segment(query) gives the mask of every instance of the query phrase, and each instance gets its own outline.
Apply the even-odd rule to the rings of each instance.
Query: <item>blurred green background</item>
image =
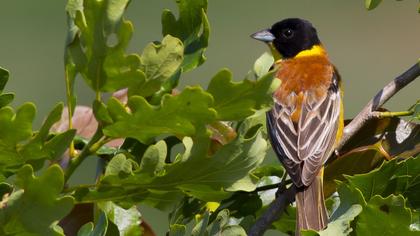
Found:
[[[342,76],[345,89],[345,113],[347,118],[353,117],[382,86],[415,63],[420,58],[420,14],[417,13],[418,1],[385,1],[374,11],[365,11],[363,0],[354,1],[336,0],[315,1],[311,0],[262,0],[258,1],[240,0],[209,0],[208,14],[211,26],[210,44],[206,53],[208,60],[202,67],[183,75],[181,86],[200,84],[204,86],[217,71],[224,67],[230,68],[233,72],[236,80],[241,80],[251,67],[256,58],[267,50],[266,46],[250,38],[250,34],[258,30],[270,27],[273,22],[289,17],[298,17],[308,19],[316,26],[321,39]],[[66,29],[65,1],[39,0],[35,1],[21,0],[0,2],[0,65],[11,72],[11,78],[5,90],[17,93],[13,105],[18,106],[24,102],[31,101],[35,103],[38,109],[36,124],[39,125],[46,113],[59,101],[64,101],[65,95],[63,65],[63,54]],[[168,8],[176,12],[175,1],[165,0],[132,0],[125,16],[134,23],[135,31],[129,51],[140,53],[147,43],[161,39],[160,15],[163,9]],[[420,98],[420,81],[416,81],[393,98],[385,107],[392,110],[404,110]],[[142,207],[143,213],[147,221],[152,224],[158,235],[164,235],[167,225],[166,215],[156,210]],[[80,78],[77,84],[79,104],[89,105],[94,96]],[[79,172],[77,183],[87,177],[93,178],[95,170],[92,158]]]

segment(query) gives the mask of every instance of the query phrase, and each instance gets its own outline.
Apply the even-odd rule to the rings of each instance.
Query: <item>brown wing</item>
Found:
[[[273,109],[267,113],[267,124],[271,142],[274,149],[278,157],[285,167],[295,184],[299,187],[303,185],[308,186],[312,181],[333,150],[339,122],[341,97],[338,88],[338,78],[334,75],[333,81],[325,96],[320,99],[315,97],[310,92],[306,92],[305,98],[302,102],[300,117],[297,124],[292,121],[291,116],[296,107],[285,106],[275,99],[275,105]]]

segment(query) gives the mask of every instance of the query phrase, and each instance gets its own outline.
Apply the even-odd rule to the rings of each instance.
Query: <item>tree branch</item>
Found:
[[[377,109],[379,108],[394,95],[400,90],[420,76],[420,63],[416,63],[412,67],[389,83],[375,95],[357,116],[345,127],[342,138],[336,149],[336,150],[340,150],[350,139],[353,136],[371,119],[375,117]],[[272,202],[266,211],[249,230],[248,235],[253,236],[260,236],[270,227],[273,222],[280,218],[287,205],[294,201],[296,190],[293,184],[291,187],[287,189]]]
[[[336,148],[336,150],[341,150],[344,146],[350,139],[354,135],[362,128],[363,128],[367,121],[375,117],[375,111],[379,108],[400,90],[413,81],[420,75],[420,64],[417,63],[403,73],[388,84],[375,95],[363,109],[344,129],[343,135],[340,142]]]
[[[280,218],[281,215],[284,211],[287,206],[288,205],[293,202],[295,197],[296,189],[294,185],[293,185],[287,189],[279,195],[277,197],[270,205],[264,213],[256,222],[250,229],[248,232],[248,236],[258,236],[263,235],[265,231],[269,228],[273,222]]]

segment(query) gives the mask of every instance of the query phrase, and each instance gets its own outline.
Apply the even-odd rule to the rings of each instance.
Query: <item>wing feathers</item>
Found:
[[[300,109],[300,117],[296,125],[292,120],[292,114],[296,108],[282,104],[275,98],[275,105],[272,111],[268,112],[268,126],[273,146],[276,146],[276,152],[295,184],[299,186],[303,185],[307,186],[311,183],[318,172],[333,150],[339,122],[340,108],[341,99],[338,89],[331,89],[330,87],[324,97],[316,99],[314,95],[307,91],[302,102]]]

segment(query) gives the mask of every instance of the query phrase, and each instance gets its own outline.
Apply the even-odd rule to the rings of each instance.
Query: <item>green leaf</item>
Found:
[[[415,119],[419,121],[420,121],[420,100],[409,109],[412,111],[413,111],[413,113],[411,117],[413,118],[411,119]]]
[[[208,94],[198,87],[187,87],[184,91],[177,95],[165,95],[162,99],[160,106],[151,106],[143,97],[135,96],[130,97],[128,103],[131,112],[128,112],[118,100],[111,98],[108,103],[108,110],[115,123],[104,128],[104,134],[111,137],[132,137],[144,143],[148,143],[152,138],[159,135],[168,134],[183,136],[191,136],[195,134],[198,127],[216,120],[216,114],[212,106],[212,97]]]
[[[77,236],[105,236],[108,230],[108,220],[106,215],[105,212],[101,211],[99,211],[100,213],[97,221],[95,227],[94,224],[91,222],[90,222],[82,226],[79,230]]]
[[[210,30],[206,13],[207,7],[207,0],[181,0],[176,1],[178,8],[179,16],[178,20],[170,10],[164,10],[162,14],[162,33],[164,36],[171,35],[182,40],[185,47],[184,52],[184,59],[182,65],[183,72],[189,71],[201,65],[206,59],[204,55],[204,52],[208,45],[209,32]]]
[[[365,0],[365,7],[367,10],[371,10],[377,7],[382,1],[383,0]]]
[[[274,59],[271,53],[266,52],[263,54],[255,61],[253,69],[254,72],[258,78],[263,76],[269,72],[269,70],[273,64],[274,63]]]
[[[0,67],[0,108],[5,106],[12,102],[14,98],[14,94],[12,93],[3,93],[3,91],[8,81],[9,77],[9,72],[5,69]]]
[[[290,206],[288,206],[281,216],[281,218],[273,223],[272,225],[276,230],[280,231],[289,235],[295,235],[296,225],[296,207]]]
[[[174,225],[170,225],[170,227],[169,236],[184,236],[186,233],[186,227],[185,225],[173,224]]]
[[[68,146],[75,134],[75,130],[69,130],[52,138],[49,137],[49,130],[54,123],[60,119],[61,113],[63,106],[62,104],[57,105],[45,120],[39,132],[33,135],[32,124],[36,112],[34,104],[27,103],[18,108],[15,114],[12,108],[7,106],[0,109],[0,125],[2,128],[0,131],[0,172],[3,176],[7,177],[15,173],[20,167],[26,163],[31,163],[37,168],[42,168],[44,159],[54,160],[61,156]]]
[[[131,22],[124,20],[123,14],[130,0],[101,1],[91,0],[79,1],[81,0],[70,0],[67,5],[66,9],[68,14],[69,27],[68,36],[66,44],[66,66],[70,79],[67,83],[71,90],[74,79],[76,73],[80,73],[89,86],[96,92],[116,91],[116,90],[145,80],[144,75],[140,69],[140,57],[136,54],[131,54],[127,55],[125,52],[133,32],[133,27]]]
[[[177,38],[167,35],[164,38],[160,44],[150,43],[144,50],[141,57],[141,69],[145,74],[146,79],[144,83],[140,83],[129,88],[129,96],[136,95],[140,95],[144,97],[147,97],[160,90],[163,83],[177,72],[183,60],[183,52],[184,50],[182,42]]]
[[[35,159],[46,158],[50,160],[54,160],[60,158],[66,150],[76,134],[76,130],[68,130],[63,133],[58,134],[51,138],[49,138],[49,132],[54,124],[60,120],[63,108],[63,103],[58,103],[49,114],[36,135],[24,146],[20,152],[22,156],[33,157],[30,159]]]
[[[64,185],[64,175],[61,169],[58,165],[53,165],[44,171],[40,177],[34,177],[32,166],[26,165],[17,173],[16,183],[20,190],[14,191],[7,200],[5,207],[0,209],[0,235],[37,235],[41,236],[58,235],[63,235],[61,228],[57,225],[57,221],[69,213],[73,206],[73,198],[68,196],[59,197]]]
[[[141,215],[139,211],[137,210],[136,206],[132,206],[132,207],[128,209],[124,209],[111,202],[100,202],[98,205],[101,210],[107,215],[107,219],[117,226],[119,235],[122,236],[132,236],[141,235],[141,229],[140,225],[141,221],[140,219]]]
[[[376,195],[380,195],[386,197],[392,194],[401,194],[407,198],[410,206],[416,209],[420,209],[420,201],[418,197],[420,193],[420,158],[412,158],[399,162],[396,160],[386,162],[379,168],[369,173],[352,176],[346,176],[349,182],[349,185],[360,190],[367,202]]]
[[[363,129],[356,133],[340,151],[340,157],[328,160],[325,170],[324,180],[325,182],[324,188],[326,197],[335,192],[336,186],[334,180],[344,180],[343,175],[350,175],[366,173],[379,166],[384,160],[388,160],[397,157],[402,157],[406,158],[417,155],[420,151],[420,146],[416,144],[420,143],[420,125],[414,122],[408,122],[397,117],[392,118],[374,119],[367,122]]]
[[[1,67],[0,68],[0,93],[2,93],[8,81],[9,77],[9,71]]]
[[[211,80],[207,90],[214,98],[214,107],[218,114],[218,120],[241,120],[253,114],[256,110],[269,107],[272,102],[271,92],[270,88],[273,81],[273,73],[267,74],[255,81],[251,81],[246,79],[240,82],[232,82],[232,75],[230,71],[225,69],[217,73]]]
[[[343,181],[345,179],[344,175],[352,175],[366,173],[378,167],[383,163],[384,159],[380,152],[379,147],[375,146],[371,146],[359,151],[350,152],[345,154],[341,156],[336,160],[326,166],[324,173],[324,193],[326,197],[330,196],[332,194],[336,191],[336,181],[339,180]]]
[[[412,214],[410,209],[406,207],[405,199],[401,196],[391,195],[385,198],[378,196],[374,196],[369,200],[367,205],[359,216],[357,222],[355,230],[355,235],[381,235],[385,236],[398,235],[420,235],[420,231],[410,231],[410,225],[412,221]]]
[[[80,202],[88,202],[103,199],[114,199],[117,203],[144,202],[153,206],[171,204],[184,194],[192,196],[205,201],[219,201],[229,196],[231,192],[240,191],[253,191],[256,186],[256,178],[249,173],[262,162],[267,149],[267,144],[258,130],[251,138],[240,136],[228,144],[223,146],[213,156],[207,156],[208,152],[210,139],[208,134],[193,140],[187,136],[183,140],[185,151],[182,155],[178,155],[174,162],[169,164],[163,162],[166,155],[163,141],[151,146],[146,152],[140,164],[140,168],[125,177],[118,175],[108,175],[102,178],[97,189],[87,189],[83,187],[78,188],[75,195]]]

